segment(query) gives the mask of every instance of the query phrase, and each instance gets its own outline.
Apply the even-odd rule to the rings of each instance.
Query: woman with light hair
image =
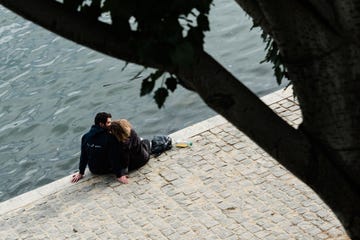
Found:
[[[121,160],[120,158],[121,165],[121,169],[119,181],[125,184],[129,183],[128,182],[128,172],[134,170],[138,169],[145,165],[149,161],[151,152],[150,141],[145,139],[143,140],[139,137],[136,132],[132,127],[130,123],[125,119],[119,119],[111,122],[110,131],[117,139],[119,143],[119,147],[121,152]]]

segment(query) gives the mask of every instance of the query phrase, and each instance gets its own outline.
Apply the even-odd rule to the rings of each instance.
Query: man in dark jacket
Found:
[[[77,182],[84,177],[85,168],[88,166],[90,171],[94,174],[103,174],[107,173],[116,172],[121,168],[119,160],[120,152],[116,149],[117,140],[114,136],[109,133],[109,128],[111,124],[111,117],[112,117],[110,113],[101,112],[96,115],[94,123],[95,123],[87,133],[82,137],[81,144],[81,151],[79,167],[79,172],[73,175],[71,180],[73,183]]]

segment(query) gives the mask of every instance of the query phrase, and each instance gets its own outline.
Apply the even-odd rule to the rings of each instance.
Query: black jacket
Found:
[[[119,142],[121,159],[120,158],[121,166],[121,172],[116,174],[121,176],[126,175],[130,171],[136,170],[144,165],[149,161],[150,155],[150,146],[148,140],[141,140],[138,136],[136,132],[132,129],[130,134],[130,138],[125,142]]]
[[[84,134],[81,141],[81,152],[79,168],[79,172],[83,175],[87,165],[89,166],[89,170],[94,174],[115,173],[120,171],[120,150],[117,144],[117,139],[113,135],[109,134],[107,130],[96,125],[93,125],[88,133]]]

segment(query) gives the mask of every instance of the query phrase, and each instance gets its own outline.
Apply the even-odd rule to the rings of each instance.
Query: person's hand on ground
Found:
[[[72,183],[76,183],[77,182],[81,179],[82,179],[84,175],[80,174],[81,173],[77,173],[73,175],[71,181]]]
[[[128,184],[129,183],[128,176],[124,175],[125,176],[122,176],[116,179],[119,179],[117,180],[124,184]]]

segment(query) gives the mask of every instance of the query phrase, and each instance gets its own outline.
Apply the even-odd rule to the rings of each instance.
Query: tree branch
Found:
[[[67,39],[113,57],[121,59],[125,61],[160,69],[164,67],[155,62],[147,61],[146,63],[137,57],[132,50],[129,40],[124,38],[117,32],[111,29],[111,25],[88,18],[84,15],[76,12],[69,11],[60,3],[53,0],[38,0],[34,1],[20,0],[0,0],[0,3],[12,11],[25,18],[50,31]],[[167,70],[171,72],[172,68]]]

